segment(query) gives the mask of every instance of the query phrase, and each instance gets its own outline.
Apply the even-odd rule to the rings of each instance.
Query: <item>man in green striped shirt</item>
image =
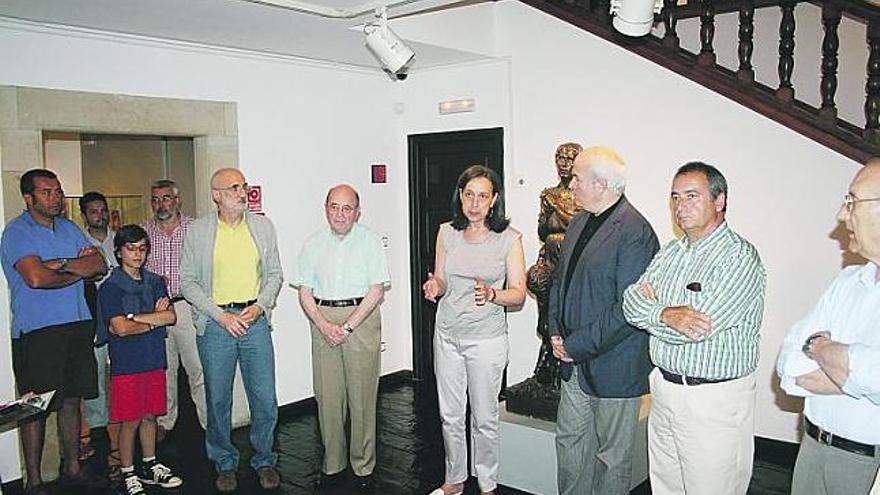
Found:
[[[672,184],[671,199],[675,219],[684,236],[667,244],[655,257],[641,278],[624,292],[623,310],[627,320],[650,334],[650,356],[656,367],[650,378],[652,405],[649,421],[649,452],[651,485],[654,494],[745,494],[752,476],[755,371],[759,354],[759,332],[763,314],[765,271],[755,247],[730,229],[725,220],[728,195],[726,179],[715,167],[699,162],[690,162],[678,169]]]

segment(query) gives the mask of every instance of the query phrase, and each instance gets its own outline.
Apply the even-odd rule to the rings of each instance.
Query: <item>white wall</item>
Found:
[[[412,76],[417,101],[435,102],[447,98],[452,81],[462,96],[476,96],[478,111],[464,122],[449,121],[427,109],[417,118],[408,114],[409,132],[450,130],[468,126],[504,125],[507,156],[507,202],[514,225],[524,232],[527,261],[532,264],[537,254],[537,197],[542,188],[557,183],[552,157],[556,144],[572,139],[587,144],[603,143],[617,148],[631,165],[627,195],[652,223],[663,242],[674,237],[666,198],[674,169],[688,160],[703,160],[718,166],[730,180],[730,225],[757,245],[768,271],[768,286],[758,378],[757,435],[792,441],[796,439],[797,414],[780,410],[773,377],[774,360],[785,332],[810,306],[841,265],[840,248],[828,235],[836,226],[835,213],[858,165],[745,108],[622,49],[521,4],[510,0],[473,8],[474,14],[492,18],[496,30],[495,55],[510,61],[505,72],[503,64],[431,71]],[[531,300],[523,311],[510,317],[512,354],[508,380],[513,384],[531,374],[538,344],[534,334],[536,307]],[[423,26],[418,17],[396,30],[431,33],[432,22]],[[510,106],[490,104],[505,94],[509,90]],[[526,178],[524,187],[510,187],[516,174]],[[456,36],[448,31],[436,34],[437,39]],[[526,30],[540,36],[521,36]]]

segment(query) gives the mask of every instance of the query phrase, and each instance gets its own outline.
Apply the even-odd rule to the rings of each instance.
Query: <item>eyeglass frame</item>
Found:
[[[150,199],[151,203],[162,203],[171,201],[179,199],[179,195],[170,195],[166,194],[159,196],[151,196]]]
[[[216,187],[212,189],[219,191],[224,191],[238,193],[236,192],[242,191],[247,192],[249,189],[249,185],[246,181],[242,183],[237,183],[224,187]]]
[[[854,193],[848,192],[844,197],[842,207],[849,213],[851,213],[857,203],[865,202],[869,202],[880,201],[880,197],[868,198],[857,198]]]

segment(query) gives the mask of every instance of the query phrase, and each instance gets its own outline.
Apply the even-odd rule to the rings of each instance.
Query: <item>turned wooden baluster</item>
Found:
[[[837,30],[841,19],[841,12],[839,6],[833,2],[827,2],[823,4],[822,19],[825,31],[822,47],[822,61],[821,65],[822,75],[820,86],[820,92],[822,103],[819,112],[819,116],[828,123],[835,123],[837,115],[837,109],[834,101],[838,83],[837,78],[839,41]]]
[[[744,83],[754,83],[754,72],[751,61],[754,45],[753,41],[754,27],[754,13],[755,9],[753,0],[741,0],[739,12],[739,43],[738,47],[739,65],[737,73],[737,78]]]
[[[867,35],[867,42],[869,46],[869,53],[867,65],[867,74],[865,112],[866,120],[864,135],[865,139],[875,144],[880,143],[880,19],[871,19],[868,24]]]
[[[782,19],[780,24],[779,59],[778,67],[779,85],[775,95],[781,100],[787,103],[792,102],[794,97],[794,90],[791,83],[791,77],[794,66],[794,54],[795,42],[794,38],[795,24],[794,9],[796,2],[791,0],[786,0],[780,3],[780,7],[782,11]]]
[[[664,6],[662,14],[665,29],[665,33],[663,39],[663,45],[669,50],[674,51],[679,48],[679,39],[676,30],[677,20],[676,16],[677,0],[664,0]]]
[[[713,48],[713,42],[715,30],[714,20],[715,12],[714,4],[713,0],[701,0],[702,9],[700,17],[701,23],[700,33],[701,49],[697,59],[698,64],[702,66],[714,66],[716,57]]]

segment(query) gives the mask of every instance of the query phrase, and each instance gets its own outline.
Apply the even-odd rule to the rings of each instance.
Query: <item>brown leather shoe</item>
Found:
[[[262,467],[257,470],[260,486],[265,490],[272,490],[278,488],[280,485],[280,476],[277,470],[271,466],[265,466],[267,467]]]
[[[218,491],[222,493],[229,493],[235,491],[238,485],[235,471],[224,471],[219,473],[215,482],[215,485]]]

